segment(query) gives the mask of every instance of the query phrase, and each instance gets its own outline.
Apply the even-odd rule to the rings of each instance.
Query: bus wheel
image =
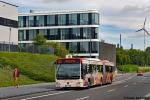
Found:
[[[103,83],[103,80],[101,76],[100,85],[101,87]]]
[[[90,88],[91,86],[91,80],[92,79],[88,78],[88,86],[86,87]]]
[[[102,81],[102,85],[105,85],[106,83],[106,79],[103,79]]]

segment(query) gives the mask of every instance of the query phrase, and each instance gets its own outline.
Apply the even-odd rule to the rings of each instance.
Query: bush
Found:
[[[139,71],[146,72],[150,72],[150,67],[139,67]]]
[[[117,67],[119,71],[127,73],[128,72],[137,72],[138,68],[138,66],[136,65],[121,65]]]

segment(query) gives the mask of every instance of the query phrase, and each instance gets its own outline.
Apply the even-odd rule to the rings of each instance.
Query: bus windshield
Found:
[[[80,77],[80,64],[59,64],[57,65],[56,78],[59,79],[79,79]]]

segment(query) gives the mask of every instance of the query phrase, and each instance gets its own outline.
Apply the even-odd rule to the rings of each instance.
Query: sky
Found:
[[[4,1],[9,2],[18,5],[18,12],[22,13],[23,12],[29,12],[30,9],[37,11],[53,11],[74,10],[91,9],[95,9],[99,11],[100,15],[100,38],[101,40],[105,40],[105,42],[113,44],[118,44],[120,39],[119,38],[121,33],[122,37],[122,44],[123,48],[127,49],[131,49],[131,44],[133,44],[133,48],[143,50],[144,48],[144,31],[138,32],[135,31],[143,27],[143,24],[146,17],[147,20],[145,26],[146,30],[150,33],[150,5],[149,0],[1,0]],[[146,47],[150,46],[150,36],[146,35]]]

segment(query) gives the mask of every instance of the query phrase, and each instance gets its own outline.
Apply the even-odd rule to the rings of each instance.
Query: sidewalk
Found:
[[[25,95],[30,94],[43,92],[47,92],[54,89],[55,86],[53,85],[56,83],[40,83],[42,84],[38,84],[28,85],[20,86],[19,88],[11,87],[6,87],[0,88],[0,99],[3,99],[12,97]]]

